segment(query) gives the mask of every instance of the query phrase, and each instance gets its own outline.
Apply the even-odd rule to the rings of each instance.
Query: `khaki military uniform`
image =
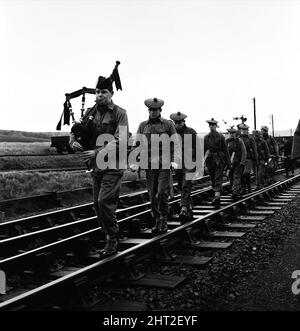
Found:
[[[119,228],[118,227],[116,215],[116,211],[124,169],[124,165],[121,166],[118,158],[119,154],[119,147],[121,140],[119,128],[123,126],[127,128],[127,135],[128,133],[128,120],[126,111],[112,102],[108,106],[104,107],[97,105],[94,106],[96,111],[91,126],[89,138],[89,142],[96,151],[96,156],[99,152],[104,154],[111,151],[116,153],[116,160],[115,164],[111,164],[105,169],[99,169],[97,165],[96,158],[90,161],[90,166],[93,170],[91,173],[93,192],[93,199],[98,222],[109,239],[115,239],[118,235]],[[110,134],[115,138],[103,147],[96,146],[97,137],[102,134]],[[71,136],[71,141],[75,138]]]
[[[164,134],[169,136],[176,135],[175,125],[170,121],[160,117],[155,119],[150,119],[141,123],[140,124],[137,133],[145,136],[148,149],[148,165],[146,169],[146,180],[151,204],[152,216],[156,219],[167,220],[169,210],[168,207],[168,199],[170,192],[170,183],[171,177],[170,162],[174,160],[174,152],[172,153],[168,164],[163,161],[162,154],[163,154],[162,145],[159,145],[158,151],[154,151],[154,146],[151,146],[151,136],[155,134],[160,136]]]
[[[249,192],[250,192],[251,188],[251,171],[257,164],[257,150],[255,141],[253,137],[248,134],[242,134],[241,137],[244,143],[246,150],[247,153],[246,158],[244,169],[242,176],[242,183],[243,193],[245,193],[246,187]]]
[[[263,133],[262,137],[267,144],[269,149],[270,154],[270,158],[266,167],[266,173],[265,171],[266,177],[266,181],[270,183],[274,181],[274,176],[276,168],[277,170],[277,165],[279,154],[279,152],[278,145],[273,137],[267,134]]]
[[[222,189],[223,178],[223,174],[225,166],[230,166],[230,161],[228,149],[226,144],[224,136],[218,132],[209,132],[204,138],[204,144],[205,164],[208,170],[212,183],[212,187],[215,192],[220,192]]]
[[[267,143],[261,138],[257,138],[256,136],[255,140],[257,148],[257,153],[258,157],[257,162],[257,168],[256,166],[254,170],[256,181],[257,187],[258,189],[263,187],[264,185],[265,179],[265,175],[266,163],[268,162],[269,156],[269,149]]]
[[[246,149],[242,139],[238,138],[227,138],[226,141],[230,157],[230,166],[229,177],[232,189],[233,194],[238,195],[239,195],[241,188],[241,177],[244,169],[246,158]]]
[[[184,125],[182,129],[176,132],[181,136],[182,148],[182,159],[185,156],[191,158],[194,163],[196,160],[196,152],[197,136],[197,132],[193,129]],[[187,173],[196,171],[193,169],[187,169],[183,163],[182,168],[175,171],[178,182],[178,186],[181,193],[181,207],[185,207],[190,208],[191,204],[191,198],[190,196],[192,188],[192,180],[187,179],[186,176]],[[185,139],[185,135],[192,135],[192,146],[190,146],[190,150],[185,150],[185,145],[184,141]]]

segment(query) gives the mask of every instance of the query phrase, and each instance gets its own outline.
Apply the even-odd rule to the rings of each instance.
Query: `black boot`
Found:
[[[181,210],[181,211],[179,215],[179,219],[181,224],[185,224],[188,220],[188,214],[186,206],[185,208],[184,206]]]
[[[166,232],[167,232],[168,227],[167,224],[167,220],[163,219],[156,219],[156,223],[154,227],[151,230],[152,234],[156,234],[154,235],[160,234]]]
[[[102,257],[107,257],[116,254],[118,251],[118,240],[116,239],[108,239],[104,248],[104,249],[100,251],[101,258]]]
[[[221,203],[220,202],[220,197],[215,197],[212,203],[215,207],[216,208],[220,208]]]

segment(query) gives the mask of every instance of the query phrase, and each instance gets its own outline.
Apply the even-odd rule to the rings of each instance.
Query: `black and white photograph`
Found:
[[[90,312],[97,328],[180,327],[199,328],[205,312],[234,311],[300,311],[300,1],[294,0],[56,0],[0,0],[0,96],[0,313],[10,311],[73,312],[72,324],[82,325],[82,312]]]

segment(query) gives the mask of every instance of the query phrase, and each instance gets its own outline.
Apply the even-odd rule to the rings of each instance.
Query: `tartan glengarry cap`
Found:
[[[239,127],[241,130],[248,130],[249,128],[249,126],[245,124],[240,124]]]
[[[263,126],[262,125],[261,130],[266,131],[270,130],[269,129],[267,126]]]
[[[176,113],[173,113],[170,115],[170,119],[174,121],[182,121],[188,116],[183,113],[179,112]]]
[[[149,98],[151,99],[146,99],[144,102],[145,105],[150,109],[150,108],[153,109],[157,109],[161,108],[164,104],[164,101],[160,99],[156,98]]]
[[[213,119],[215,118],[210,118],[212,119],[205,121],[209,124],[213,124],[217,125],[218,123],[219,122]]]
[[[230,127],[230,128],[226,130],[230,133],[236,133],[237,131],[238,130],[233,127]]]
[[[257,136],[261,136],[261,131],[257,130],[253,130],[252,133],[253,135]]]

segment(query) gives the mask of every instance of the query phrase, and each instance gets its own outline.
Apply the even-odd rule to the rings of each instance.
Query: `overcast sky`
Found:
[[[295,129],[299,120],[300,98],[300,1],[152,1],[148,0],[140,1],[127,0],[117,1],[6,1],[0,0],[0,76],[1,110],[0,129],[8,129],[32,131],[54,131],[63,109],[65,94],[85,86],[94,88],[98,75],[109,76],[117,59],[121,62],[119,69],[123,90],[115,93],[114,102],[127,110],[130,124],[130,131],[135,132],[139,123],[149,117],[144,99],[156,97],[165,100],[162,116],[166,118],[173,112],[182,111],[188,115],[185,123],[200,132],[207,131],[206,119],[214,118],[221,122],[221,129],[225,128],[222,120],[234,125],[233,117],[243,115],[248,118],[247,124],[253,129],[253,97],[256,98],[257,126],[270,125],[270,114],[274,116],[275,130]],[[80,116],[80,97],[72,102],[76,119]],[[87,106],[93,106],[94,97],[87,97]],[[71,127],[63,126],[62,131],[69,131]]]

